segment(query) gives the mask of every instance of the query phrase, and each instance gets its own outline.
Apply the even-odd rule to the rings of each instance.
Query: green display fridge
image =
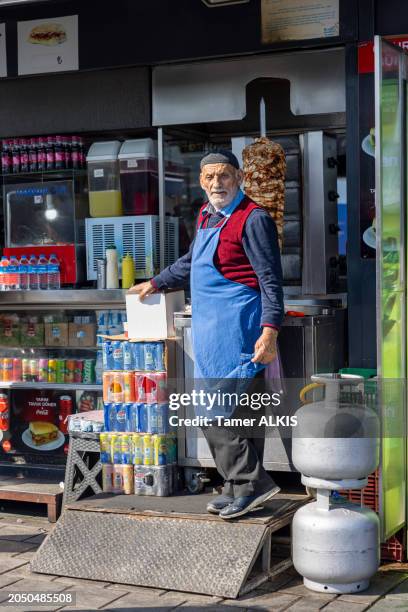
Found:
[[[377,328],[378,396],[382,420],[381,455],[379,473],[379,507],[383,542],[406,525],[406,508],[407,440],[406,436],[407,390],[406,386],[407,374],[407,260],[408,254],[406,241],[407,209],[407,92],[408,53],[377,36],[374,44],[375,64],[375,140],[372,144],[375,148],[376,197],[376,217],[373,226],[376,233]]]

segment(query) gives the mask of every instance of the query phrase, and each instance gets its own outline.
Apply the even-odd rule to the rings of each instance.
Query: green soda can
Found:
[[[65,359],[57,359],[56,362],[56,382],[59,383],[65,383]]]
[[[82,383],[85,384],[93,384],[95,381],[95,360],[93,359],[84,359],[83,365],[82,378]]]

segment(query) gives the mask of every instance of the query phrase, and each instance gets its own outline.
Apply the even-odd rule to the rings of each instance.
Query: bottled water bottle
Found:
[[[103,376],[103,356],[102,351],[97,351],[97,355],[95,367],[95,372],[96,384],[102,384]]]
[[[48,288],[56,290],[60,289],[60,264],[58,259],[55,254],[51,254],[48,264]]]
[[[0,262],[0,286],[2,291],[6,291],[9,290],[9,273],[8,275],[9,262],[8,258],[6,256],[2,256]]]
[[[19,266],[19,281],[21,290],[29,290],[29,261],[26,255],[22,255],[20,259]]]
[[[39,287],[40,290],[48,290],[48,260],[44,254],[40,254],[37,267],[38,271],[38,275]]]
[[[20,288],[19,279],[19,264],[18,260],[16,256],[11,256],[9,265],[8,269],[9,283],[9,290],[17,290]]]
[[[29,289],[32,290],[38,290],[39,288],[38,261],[36,256],[31,254],[29,262]]]

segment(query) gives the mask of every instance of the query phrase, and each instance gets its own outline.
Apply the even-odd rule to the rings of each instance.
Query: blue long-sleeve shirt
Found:
[[[279,328],[283,321],[284,315],[283,288],[281,261],[276,225],[268,213],[262,209],[254,209],[247,218],[242,237],[243,248],[250,263],[258,279],[261,294],[262,310],[261,325]],[[158,290],[185,288],[189,287],[192,256],[194,244],[194,239],[187,253],[181,257],[173,264],[169,266],[153,279],[153,283]],[[208,227],[213,227],[225,216],[231,213],[231,205],[222,211],[216,211],[208,204]]]

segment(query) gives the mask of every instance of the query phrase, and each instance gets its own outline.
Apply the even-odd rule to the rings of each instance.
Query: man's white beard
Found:
[[[225,197],[221,202],[219,198],[218,197],[215,201],[213,197],[209,196],[209,201],[212,206],[218,211],[230,205],[235,198],[238,192],[238,188],[233,194]]]

